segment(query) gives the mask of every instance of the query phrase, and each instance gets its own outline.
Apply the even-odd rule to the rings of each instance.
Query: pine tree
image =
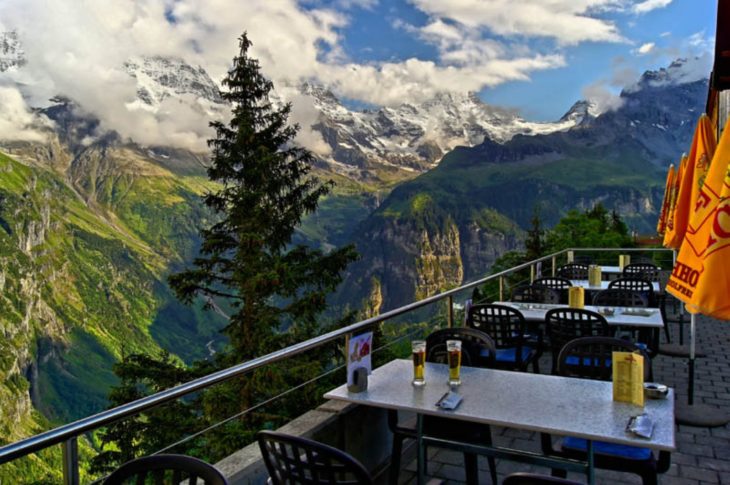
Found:
[[[240,53],[223,83],[229,90],[221,95],[232,105],[233,116],[228,126],[220,122],[210,123],[218,136],[209,142],[213,152],[212,166],[208,170],[209,178],[223,187],[205,196],[205,203],[221,217],[220,221],[202,232],[203,240],[201,256],[194,260],[195,268],[171,276],[169,282],[181,300],[190,303],[198,295],[229,300],[236,310],[225,330],[231,341],[237,361],[249,359],[277,346],[275,337],[285,323],[301,322],[310,325],[315,323],[315,317],[325,309],[327,294],[335,289],[347,264],[355,259],[354,249],[349,246],[326,254],[302,245],[290,247],[294,231],[304,215],[315,210],[321,197],[330,192],[331,182],[323,184],[309,174],[314,158],[310,152],[291,143],[299,127],[286,125],[291,106],[274,107],[268,97],[273,84],[262,76],[258,62],[247,55],[251,43],[245,33],[240,39]]]
[[[542,222],[540,216],[539,211],[536,207],[533,212],[533,216],[531,220],[531,227],[527,234],[525,241],[525,248],[526,260],[528,261],[536,259],[542,256],[544,252],[544,234],[545,232],[542,228]]]
[[[205,196],[204,201],[219,217],[218,222],[202,232],[202,246],[193,268],[171,276],[169,282],[181,300],[188,303],[198,296],[226,301],[235,310],[224,332],[230,338],[231,350],[218,359],[221,366],[248,360],[313,335],[318,329],[316,318],[326,307],[326,297],[341,281],[341,272],[357,257],[353,247],[349,246],[326,253],[303,245],[292,245],[292,238],[303,217],[317,208],[319,199],[331,190],[332,182],[323,183],[310,175],[313,157],[310,152],[292,143],[299,127],[286,124],[292,106],[275,107],[269,98],[273,85],[261,73],[258,61],[247,55],[251,45],[245,32],[240,39],[240,51],[223,83],[227,91],[221,94],[233,107],[230,123],[212,122],[217,137],[209,141],[212,152],[212,164],[208,171],[209,178],[220,185],[220,189]],[[271,375],[263,378],[257,374],[241,381],[241,388],[235,399],[242,410],[253,403],[257,388],[270,384]]]

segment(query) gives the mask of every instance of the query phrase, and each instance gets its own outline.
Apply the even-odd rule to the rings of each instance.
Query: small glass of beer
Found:
[[[457,386],[461,384],[460,376],[461,356],[461,346],[462,342],[458,340],[447,340],[446,344],[447,348],[449,369],[449,386]]]
[[[414,372],[414,377],[412,383],[415,386],[421,386],[425,385],[425,368],[426,346],[426,341],[422,340],[414,340],[412,343],[412,348]]]

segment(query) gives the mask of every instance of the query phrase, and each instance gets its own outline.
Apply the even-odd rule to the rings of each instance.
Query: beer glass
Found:
[[[447,340],[446,344],[447,348],[449,369],[449,385],[453,386],[457,386],[461,384],[460,376],[461,356],[461,346],[462,342],[458,340]]]
[[[415,386],[421,386],[425,385],[425,369],[426,347],[426,341],[422,340],[413,340],[412,345],[413,362],[414,370],[414,375],[412,383]]]

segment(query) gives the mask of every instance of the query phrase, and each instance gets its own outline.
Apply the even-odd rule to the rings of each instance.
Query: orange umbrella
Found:
[[[730,302],[728,298],[730,291],[730,136],[730,130],[725,130],[718,146],[708,174],[696,201],[696,209],[684,244],[683,244],[667,290],[687,303],[687,309],[692,313],[700,313],[723,320],[730,320]]]
[[[681,182],[686,168],[688,159],[685,153],[681,159],[677,171],[676,171],[670,194],[670,199],[668,204],[664,237],[663,242],[663,246],[668,248],[673,247],[669,244],[675,239],[675,225],[674,225],[676,205]]]
[[[710,118],[704,114],[699,119],[686,165],[681,178],[680,186],[675,205],[672,233],[666,232],[664,246],[679,249],[682,244],[691,216],[694,211],[694,204],[699,194],[699,190],[703,183],[715,150],[716,144],[715,132]]]
[[[664,195],[657,227],[657,234],[663,236],[665,232],[670,201],[672,188],[674,184],[675,173],[674,164],[671,163],[667,176]]]

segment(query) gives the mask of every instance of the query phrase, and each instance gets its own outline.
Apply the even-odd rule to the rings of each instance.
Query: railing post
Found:
[[[453,328],[453,296],[449,294],[448,301],[448,326],[449,328]]]
[[[77,438],[73,437],[62,443],[63,478],[64,485],[79,485],[80,481],[79,475],[78,452],[78,445]]]
[[[556,273],[556,257],[554,256],[552,257],[552,261],[551,276],[554,277],[555,277]]]
[[[501,276],[499,278],[499,301],[505,301],[503,296],[504,284],[504,278],[505,277]]]
[[[530,267],[530,284],[532,284],[534,282],[535,278],[535,266],[533,263]]]

